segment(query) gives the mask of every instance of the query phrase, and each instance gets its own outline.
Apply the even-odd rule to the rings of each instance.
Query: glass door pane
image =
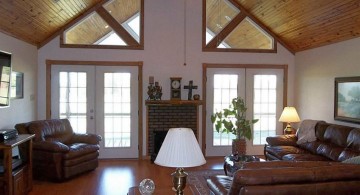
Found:
[[[59,84],[60,82],[59,92],[60,96],[59,101],[59,118],[65,118],[69,119],[73,129],[76,133],[86,133],[87,125],[86,119],[87,117],[87,100],[86,96],[87,90],[87,82],[86,84],[87,76],[87,72],[67,72],[63,71],[59,73]]]
[[[105,147],[130,147],[131,141],[131,120],[131,112],[130,85],[131,73],[105,73],[104,76],[104,110],[105,120],[104,135]]]
[[[214,77],[214,86],[213,91],[214,89],[214,94],[213,113],[221,111],[226,108],[228,108],[231,103],[232,99],[237,97],[238,91],[237,86],[238,88],[238,75],[236,74],[215,74]],[[235,135],[231,133],[230,134],[226,133],[218,133],[214,127],[213,125],[213,145],[216,146],[231,146],[232,144],[232,139],[235,139]]]
[[[139,153],[138,146],[138,98],[138,68],[129,66],[96,66],[96,112],[96,128],[98,132],[103,138],[103,142],[100,143],[100,158],[137,158]]]
[[[94,88],[95,84],[94,75],[94,66],[60,65],[53,65],[51,69],[51,87],[52,91],[51,96],[51,118],[69,119],[74,132],[79,133],[95,133],[95,123],[94,116],[95,98],[94,100],[95,93]]]

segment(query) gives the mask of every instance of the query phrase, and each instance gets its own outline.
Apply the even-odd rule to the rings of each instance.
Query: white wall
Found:
[[[13,128],[16,123],[31,121],[36,119],[36,109],[37,109],[35,97],[36,93],[37,76],[37,48],[34,46],[9,36],[2,33],[0,33],[0,50],[12,53],[12,70],[15,71],[24,73],[24,99],[12,99],[10,103],[10,107],[0,108],[0,129],[9,128]]]
[[[360,76],[360,57],[359,53],[360,49],[360,38],[354,39],[322,47],[297,53],[295,58],[296,66],[296,96],[296,103],[301,119],[320,119],[332,123],[342,124],[354,126],[360,126],[354,124],[337,121],[334,120],[334,77],[341,77]]]
[[[184,28],[183,1],[171,0],[153,0],[149,1],[145,1],[145,25],[144,50],[138,51],[134,50],[98,49],[83,49],[59,48],[59,37],[57,37],[39,50],[38,84],[38,119],[44,119],[45,117],[45,79],[45,59],[58,60],[74,60],[113,61],[144,61],[143,72],[143,93],[145,102],[149,76],[154,76],[163,88],[163,99],[169,99],[170,95],[170,77],[178,76],[183,78],[182,83],[187,84],[189,80],[193,80],[195,85],[200,86],[194,93],[202,94],[202,63],[221,63],[244,64],[289,64],[289,87],[288,96],[290,105],[293,104],[294,68],[294,56],[279,44],[277,53],[273,54],[238,53],[230,52],[202,52],[201,39],[202,41],[202,1],[187,1],[187,38],[186,42],[187,46],[187,66],[183,66],[184,61],[183,49],[184,51]],[[187,99],[187,90],[182,90],[182,99]],[[144,130],[145,132],[145,105],[143,105]]]

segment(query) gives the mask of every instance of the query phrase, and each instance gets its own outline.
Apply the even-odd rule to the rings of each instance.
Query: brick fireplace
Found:
[[[199,119],[199,107],[202,103],[202,101],[180,100],[175,101],[169,100],[156,100],[154,101],[146,101],[145,103],[147,107],[147,114],[146,118],[147,124],[147,155],[151,157],[151,161],[155,160],[157,153],[160,148],[167,131],[171,128],[182,127],[191,128],[194,132],[195,136],[198,137]]]

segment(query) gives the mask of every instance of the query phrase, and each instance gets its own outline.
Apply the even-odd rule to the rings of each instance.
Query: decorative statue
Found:
[[[155,85],[154,86],[151,82],[150,85],[148,87],[148,93],[147,91],[148,96],[148,100],[161,100],[162,94],[162,88],[157,81],[156,83],[155,81]]]

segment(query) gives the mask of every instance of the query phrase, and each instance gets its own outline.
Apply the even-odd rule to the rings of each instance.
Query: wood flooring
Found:
[[[126,195],[130,187],[137,186],[143,179],[148,178],[152,179],[157,187],[164,186],[172,186],[170,174],[175,171],[175,168],[162,167],[152,163],[148,159],[144,160],[133,160],[100,160],[98,168],[93,171],[84,174],[61,183],[34,180],[33,188],[29,195]],[[212,157],[207,159],[207,164],[198,167],[188,168],[184,169],[187,171],[214,169],[223,169],[223,157]]]

